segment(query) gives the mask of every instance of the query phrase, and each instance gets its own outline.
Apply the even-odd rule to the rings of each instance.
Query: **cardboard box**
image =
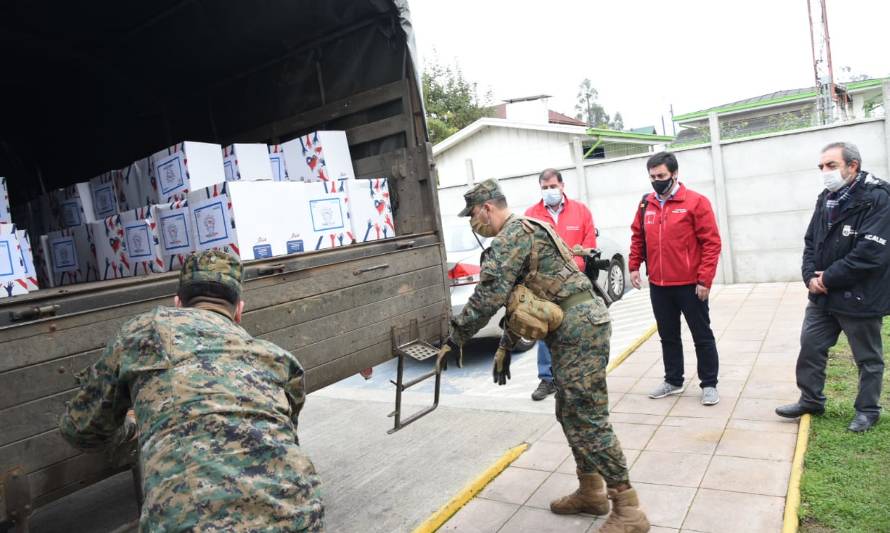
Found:
[[[117,171],[109,171],[92,178],[89,182],[93,208],[93,214],[96,221],[100,221],[119,212],[114,175]]]
[[[92,196],[89,182],[81,182],[53,191],[51,198],[51,204],[55,204],[53,210],[56,221],[55,227],[63,229],[74,227],[96,221],[92,201]]]
[[[365,242],[394,237],[395,231],[388,182],[388,178],[373,178],[371,179],[361,179],[347,180],[346,185],[348,196],[348,202],[353,233],[357,242]]]
[[[37,279],[37,274],[35,266],[34,254],[32,248],[29,235],[26,230],[16,230],[16,234],[19,244],[25,269],[25,274],[24,283],[28,292],[39,290],[40,286]]]
[[[267,145],[263,144],[244,144],[236,143],[223,148],[223,163],[226,181],[250,181],[273,180],[272,170]]]
[[[318,131],[294,139],[281,145],[285,158],[289,180],[309,182],[320,181],[328,181],[355,178],[345,131]]]
[[[51,274],[52,270],[49,252],[48,235],[43,234],[39,236],[32,250],[34,254],[34,264],[36,272],[38,285],[43,288],[49,288],[53,287],[53,278]]]
[[[152,218],[157,221],[161,256],[167,271],[177,271],[181,268],[187,256],[195,251],[195,237],[194,226],[188,200],[182,200],[174,203],[152,206]]]
[[[32,200],[32,205],[37,207],[35,223],[39,220],[40,229],[42,229],[41,236],[50,232],[62,229],[58,222],[58,207],[56,204],[53,192],[48,192]]]
[[[129,276],[130,270],[126,247],[124,227],[120,215],[115,214],[98,222],[91,223],[92,231],[95,241],[96,258],[98,269],[98,279],[103,280],[117,279]]]
[[[127,276],[135,276],[156,273],[166,272],[164,261],[159,244],[159,238],[156,222],[152,216],[151,206],[146,206],[121,213],[120,218],[123,227],[127,261],[125,265],[128,269]]]
[[[114,173],[115,189],[117,196],[118,214],[151,204],[152,193],[150,170],[151,157],[144,157],[120,169]]]
[[[163,204],[185,199],[190,191],[200,189],[224,181],[225,175],[223,167],[221,146],[217,144],[199,142],[185,141],[151,155],[150,180],[145,189],[149,192],[149,204]]]
[[[13,224],[8,193],[7,180],[5,177],[0,176],[0,224]]]
[[[20,245],[15,230],[15,226],[10,223],[0,223],[0,299],[29,293],[27,289],[25,266]]]
[[[55,287],[98,280],[98,269],[94,249],[94,240],[91,226],[87,224],[50,232],[47,236],[47,248],[46,252],[49,259],[51,286]]]
[[[275,144],[277,145],[268,145],[269,158],[271,166],[272,175],[274,181],[289,181],[288,176],[287,169],[281,145]]]
[[[319,250],[352,244],[355,239],[352,232],[352,227],[349,216],[348,200],[345,183],[349,180],[341,179],[330,181],[320,181],[303,184],[308,202],[309,220],[312,233],[311,250]]]
[[[227,182],[190,193],[189,204],[193,218],[197,251],[219,249],[245,260],[259,259],[301,252],[308,248],[306,241],[310,233],[306,216],[308,212],[304,184],[297,183],[268,181],[254,182]]]

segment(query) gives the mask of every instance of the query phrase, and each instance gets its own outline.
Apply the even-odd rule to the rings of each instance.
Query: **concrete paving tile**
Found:
[[[767,330],[763,328],[744,329],[736,328],[729,328],[724,334],[720,336],[720,340],[727,341],[762,341],[767,335]]]
[[[556,422],[537,440],[541,441],[554,442],[558,443],[567,444],[567,443],[563,429],[560,423]]]
[[[624,397],[625,393],[619,392],[609,391],[608,395],[610,410],[612,406],[613,407]]]
[[[647,395],[659,385],[663,382],[663,377],[659,376],[660,377],[646,377],[640,378],[632,388],[628,392],[632,394]]]
[[[545,510],[529,507],[523,507],[500,529],[499,533],[585,533],[594,522],[594,517],[586,515],[557,515]]]
[[[776,416],[775,420],[771,421],[748,420],[734,419],[730,419],[727,425],[727,429],[735,429],[755,431],[764,431],[797,434],[799,427],[798,419],[787,419]]]
[[[790,338],[786,337],[772,337],[764,340],[761,350],[767,352],[797,352],[800,347],[799,339],[795,337]]]
[[[798,357],[798,351],[792,352],[761,352],[757,358],[757,363],[767,366],[792,366],[796,364]]]
[[[576,474],[565,474],[556,472],[550,475],[532,495],[528,500],[525,505],[529,507],[533,507],[550,511],[550,502],[564,496],[573,493],[580,485]]]
[[[445,531],[463,533],[496,533],[520,507],[517,505],[477,498],[475,498],[469,502],[444,525],[438,531]]]
[[[542,470],[550,472],[555,471],[571,452],[567,444],[558,443],[543,441],[537,441],[532,444],[529,449],[525,452],[514,462],[512,466],[537,470]]]
[[[790,433],[758,431],[735,429],[726,429],[715,453],[716,455],[720,455],[779,461],[786,461],[791,460],[796,442],[796,435]]]
[[[723,428],[690,427],[683,427],[662,425],[655,432],[645,449],[650,451],[677,452],[700,454],[712,454],[716,448],[723,432]]]
[[[632,482],[638,482],[688,487],[698,487],[709,463],[711,456],[707,455],[684,453],[669,453],[643,450],[630,471],[630,478]]]
[[[783,523],[784,498],[707,489],[701,489],[693,502],[683,526],[687,528],[705,533],[759,533],[780,531]]]
[[[731,414],[736,402],[735,396],[721,396],[721,401],[717,405],[709,406],[702,405],[699,396],[687,396],[679,398],[679,400],[669,413],[670,416],[707,418],[714,418],[727,420]]]
[[[633,486],[638,493],[641,508],[645,513],[650,523],[654,526],[673,528],[680,528],[696,493],[696,489],[692,488],[640,483],[634,483]]]
[[[741,398],[738,402],[731,418],[738,419],[772,421],[776,420],[775,408],[782,403],[775,400],[767,399],[763,399]]]
[[[634,385],[638,378],[636,377],[614,376],[610,374],[607,378],[607,387],[609,392],[628,392]]]
[[[791,461],[780,462],[756,459],[721,456],[715,456],[711,462],[700,487],[706,488],[765,495],[785,497],[787,490],[791,469]]]
[[[719,353],[719,361],[721,368],[726,365],[738,365],[753,366],[754,363],[758,356],[757,352],[731,352],[727,353]]]
[[[721,430],[724,429],[727,421],[716,418],[682,417],[680,416],[667,416],[662,422],[662,426],[680,427],[713,430],[717,429]]]
[[[624,362],[609,373],[609,376],[624,377],[629,377],[640,378],[652,365],[652,363],[644,363]]]
[[[484,498],[505,503],[516,504],[523,504],[541,485],[547,479],[549,472],[519,468],[511,466],[505,470],[486,486],[479,496]]]
[[[654,526],[649,529],[649,533],[678,533],[680,530],[673,528],[666,528]]]
[[[662,415],[667,414],[678,400],[678,396],[671,396],[655,400],[643,395],[628,394],[611,410],[614,412],[623,412],[643,414]]]
[[[721,364],[718,373],[718,380],[743,380],[747,379],[751,371],[751,366],[747,365],[727,365]]]
[[[610,422],[620,422],[655,425],[660,424],[664,417],[664,415],[655,415],[636,413],[630,413],[616,412],[612,411],[609,416]]]
[[[771,366],[763,365],[759,366],[755,364],[750,374],[749,379],[759,381],[787,382],[796,383],[796,375],[794,366],[790,365],[775,365]]]
[[[775,382],[756,380],[752,380],[747,383],[741,394],[741,398],[762,399],[780,401],[775,403],[789,403],[797,400],[801,394],[795,383],[787,382]]]
[[[643,449],[651,438],[658,426],[651,425],[620,423],[622,422],[613,422],[612,426],[622,446],[634,449]]]

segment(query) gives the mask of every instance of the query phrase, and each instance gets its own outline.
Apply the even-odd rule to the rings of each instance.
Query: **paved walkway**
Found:
[[[683,395],[652,401],[645,394],[664,378],[657,333],[608,376],[612,421],[631,466],[630,476],[655,532],[780,532],[798,422],[779,419],[772,411],[776,405],[797,399],[794,372],[800,327],[806,302],[805,288],[799,282],[755,285],[733,285],[716,289],[712,298],[711,316],[720,355],[720,404],[712,407],[701,406],[691,338],[685,330],[687,389]],[[531,441],[531,447],[446,524],[440,531],[491,532],[594,532],[605,520],[583,515],[568,517],[555,515],[549,512],[549,501],[574,490],[577,485],[574,461],[557,422]]]

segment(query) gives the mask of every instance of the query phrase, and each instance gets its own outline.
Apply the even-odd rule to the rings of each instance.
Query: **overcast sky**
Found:
[[[626,127],[657,125],[660,132],[662,114],[670,131],[669,108],[680,114],[780,90],[812,86],[814,81],[806,0],[630,0],[605,2],[601,0],[409,0],[422,63],[435,52],[442,63],[457,62],[468,78],[493,91],[494,100],[540,94],[553,95],[549,107],[573,116],[578,84],[587,76],[599,92],[599,101],[610,114],[620,110]],[[890,76],[890,36],[886,33],[890,14],[890,0],[828,0],[828,16],[836,78],[844,65],[872,77]]]

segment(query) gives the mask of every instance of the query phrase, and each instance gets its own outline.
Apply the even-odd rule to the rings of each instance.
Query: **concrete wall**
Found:
[[[723,281],[725,272],[730,270],[736,282],[792,281],[799,279],[803,237],[817,196],[822,189],[817,167],[820,149],[831,141],[845,140],[858,145],[864,160],[863,168],[883,178],[890,177],[887,148],[890,144],[890,132],[885,120],[875,119],[721,143],[728,223],[721,230],[725,246],[731,246],[732,264],[718,268],[718,281]],[[588,202],[599,230],[627,248],[630,241],[630,226],[642,194],[651,190],[645,167],[648,154],[618,159],[592,162],[586,161],[582,164],[589,194]],[[710,146],[677,150],[681,180],[691,188],[705,195],[717,210],[714,163]],[[539,199],[536,167],[500,180],[508,200],[519,213]],[[444,225],[466,224],[468,220],[455,217],[463,205],[462,195],[468,186],[443,187],[439,193]],[[574,163],[568,163],[562,168],[569,197],[580,198],[582,191]]]

